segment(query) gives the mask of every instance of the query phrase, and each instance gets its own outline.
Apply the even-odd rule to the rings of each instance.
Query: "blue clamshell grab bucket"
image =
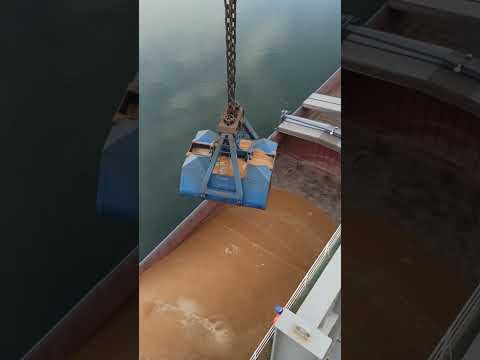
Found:
[[[182,167],[180,183],[180,194],[261,209],[266,209],[271,183],[273,167],[276,155],[277,143],[267,139],[244,139],[232,134],[221,134],[208,130],[202,130],[197,132]]]

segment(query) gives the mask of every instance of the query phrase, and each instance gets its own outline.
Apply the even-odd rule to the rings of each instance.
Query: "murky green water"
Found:
[[[199,202],[178,195],[179,175],[186,151],[196,131],[200,129],[215,129],[226,100],[225,77],[224,8],[221,0],[161,2],[154,0],[141,0],[140,5],[140,72],[141,112],[140,141],[140,244],[142,258],[169,233]],[[281,109],[294,110],[309,93],[319,87],[340,65],[340,23],[341,9],[340,0],[238,0],[237,41],[237,98],[246,109],[249,119],[261,136],[268,136],[277,124]]]

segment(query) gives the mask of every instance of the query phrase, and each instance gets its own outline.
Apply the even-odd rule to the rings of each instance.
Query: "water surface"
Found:
[[[140,5],[140,89],[141,94],[140,159],[140,249],[142,258],[169,233],[200,201],[182,197],[178,193],[179,176],[185,153],[196,131],[202,129],[215,129],[226,102],[225,67],[224,12],[223,0],[161,2],[150,0],[141,0]],[[340,26],[341,6],[339,0],[239,0],[237,27],[237,99],[245,108],[249,119],[261,136],[268,136],[278,123],[280,111],[284,109],[294,110],[308,94],[318,88],[340,65]]]

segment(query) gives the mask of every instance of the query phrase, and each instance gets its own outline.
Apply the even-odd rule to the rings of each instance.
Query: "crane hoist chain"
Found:
[[[236,101],[235,97],[236,83],[235,79],[236,73],[236,10],[237,0],[224,0],[225,10],[225,30],[227,73],[227,104],[223,113],[220,117],[216,132],[208,130],[198,131],[187,154],[182,170],[180,182],[180,193],[190,196],[244,206],[265,209],[267,205],[272,176],[272,169],[276,155],[277,143],[269,139],[260,139],[255,131],[245,116],[245,111]],[[258,164],[251,159],[258,153],[262,153],[262,164]],[[243,164],[249,169],[258,170],[247,170],[242,173],[240,169]],[[206,145],[210,151],[205,153]],[[202,151],[197,153],[197,149]],[[225,157],[229,160],[224,161]]]
[[[225,26],[226,32],[225,36],[226,44],[227,79],[227,101],[228,99],[227,108],[223,120],[227,125],[231,125],[235,121],[239,107],[235,99],[236,79],[236,64],[235,66],[236,58],[236,10],[237,0],[224,0],[225,10]]]

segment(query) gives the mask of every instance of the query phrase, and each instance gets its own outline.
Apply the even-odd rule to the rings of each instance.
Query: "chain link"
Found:
[[[228,97],[227,112],[224,121],[228,124],[233,123],[238,107],[235,99],[236,79],[236,64],[235,66],[236,58],[236,8],[237,0],[224,0],[225,10],[226,48],[227,74],[227,99]]]

